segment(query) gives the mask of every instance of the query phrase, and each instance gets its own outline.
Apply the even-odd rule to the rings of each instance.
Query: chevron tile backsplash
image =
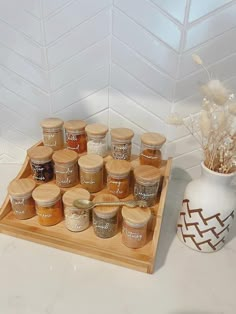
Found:
[[[164,152],[165,156],[174,156],[174,167],[185,169],[193,177],[198,176],[201,157],[200,147],[184,127],[175,128],[164,123],[170,111],[177,111],[183,116],[198,113],[201,100],[198,89],[199,85],[206,80],[205,74],[192,62],[191,53],[198,53],[204,60],[213,76],[225,81],[231,90],[236,90],[236,46],[235,42],[236,30],[236,0],[113,0],[0,0],[0,163],[22,163],[25,157],[26,150],[42,137],[39,122],[45,117],[56,116],[66,120],[76,117],[91,122],[103,122],[111,127],[124,126],[132,128],[135,133],[133,149],[135,153],[139,151],[139,136],[146,131],[164,132],[168,139]]]

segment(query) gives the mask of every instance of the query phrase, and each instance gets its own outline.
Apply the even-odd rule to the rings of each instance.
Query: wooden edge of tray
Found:
[[[154,270],[157,248],[160,232],[163,212],[168,188],[169,176],[170,175],[172,159],[170,158],[164,162],[166,162],[164,170],[162,174],[163,175],[162,179],[159,204],[158,205],[158,213],[153,217],[155,221],[153,233],[151,241],[151,254],[145,259],[140,258],[138,259],[131,256],[123,256],[110,250],[98,248],[80,243],[72,241],[69,239],[64,239],[38,232],[34,232],[33,231],[16,224],[12,224],[8,220],[4,221],[4,217],[8,215],[11,210],[10,200],[8,194],[0,210],[0,232],[16,237],[32,241],[41,244],[78,254],[104,261],[114,264],[151,274]],[[15,179],[21,178],[25,178],[31,175],[30,163],[27,156],[21,169]],[[34,147],[42,145],[42,140],[33,146]]]

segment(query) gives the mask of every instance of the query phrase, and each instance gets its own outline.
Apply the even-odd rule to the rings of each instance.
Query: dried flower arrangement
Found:
[[[189,119],[183,119],[176,113],[171,114],[168,118],[167,123],[175,125],[184,125],[200,144],[204,153],[204,162],[206,167],[216,172],[223,173],[229,173],[236,172],[236,102],[233,95],[227,89],[219,80],[211,79],[210,75],[199,56],[195,54],[192,57],[194,62],[201,66],[207,73],[209,81],[201,87],[204,96],[200,113],[196,116],[190,115]]]

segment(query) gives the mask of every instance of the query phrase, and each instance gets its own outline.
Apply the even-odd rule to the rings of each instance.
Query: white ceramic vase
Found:
[[[202,162],[202,174],[200,178],[192,181],[187,185],[185,192],[181,211],[180,212],[177,227],[177,235],[182,242],[189,247],[200,252],[213,252],[221,249],[224,245],[230,229],[234,216],[234,211],[236,207],[236,195],[231,183],[235,173],[229,174],[222,174],[209,170]]]

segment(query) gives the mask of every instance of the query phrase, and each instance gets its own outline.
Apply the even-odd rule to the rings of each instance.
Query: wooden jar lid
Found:
[[[64,123],[63,120],[62,120],[58,118],[49,118],[47,119],[43,119],[45,120],[41,121],[41,127],[46,128],[58,128],[62,127],[63,123]]]
[[[55,152],[52,157],[54,162],[57,163],[65,164],[68,163],[72,163],[78,160],[78,154],[74,151],[67,149],[63,149],[65,150],[60,150]]]
[[[105,136],[108,131],[108,127],[102,124],[94,123],[95,124],[90,124],[86,126],[85,130],[89,135],[100,136]]]
[[[110,218],[114,216],[117,212],[119,208],[119,206],[97,206],[93,209],[97,216],[98,216],[102,218]],[[109,194],[99,194],[92,200],[95,202],[119,202],[119,200],[115,195]]]
[[[52,148],[47,146],[37,146],[39,147],[35,147],[28,150],[27,153],[30,159],[38,161],[42,161],[42,162],[51,160],[53,153],[54,152]]]
[[[131,129],[125,128],[115,128],[111,130],[111,136],[113,139],[120,140],[131,140],[133,138],[134,134],[134,133]]]
[[[144,133],[141,137],[141,142],[147,145],[154,146],[160,146],[164,144],[166,140],[166,137],[161,134],[152,132],[148,133]]]
[[[39,203],[50,203],[58,200],[60,196],[61,192],[59,187],[53,184],[47,183],[49,184],[44,184],[39,186],[33,191],[32,196],[35,201]]]
[[[156,168],[156,167],[149,165],[139,165],[141,166],[137,166],[134,170],[134,175],[136,179],[136,180],[141,181],[145,183],[149,183],[152,184],[156,183],[159,179],[161,174],[160,173],[159,169]]]
[[[64,193],[63,198],[62,197],[64,205],[69,207],[73,207],[73,203],[76,199],[85,200],[90,200],[90,194],[87,190],[80,188],[74,188]]]
[[[80,167],[85,169],[92,170],[97,168],[101,168],[103,165],[103,158],[101,156],[94,154],[89,154],[87,155],[81,156],[78,161],[78,163]]]
[[[36,184],[33,179],[23,178],[22,179],[18,179],[11,182],[8,187],[8,193],[12,196],[19,197],[23,197],[29,194],[33,191],[36,186]]]
[[[80,131],[84,130],[86,126],[86,123],[82,120],[69,120],[64,123],[64,127],[66,130],[75,131],[77,130]]]
[[[122,211],[122,216],[128,224],[129,224],[134,227],[141,227],[147,224],[151,216],[151,212],[149,208],[142,208],[138,207],[134,208],[130,208],[125,206],[123,206]]]
[[[107,172],[111,175],[117,176],[124,175],[128,175],[131,169],[131,166],[129,162],[125,160],[118,160],[114,159],[109,161],[106,163],[106,168]]]

